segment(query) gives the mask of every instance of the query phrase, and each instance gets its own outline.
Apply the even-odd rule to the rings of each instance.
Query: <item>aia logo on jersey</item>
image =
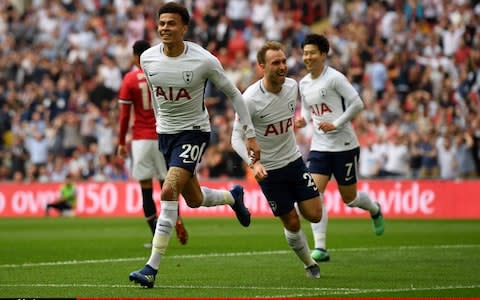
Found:
[[[290,130],[289,129],[293,127],[293,122],[292,118],[288,118],[290,119],[283,120],[275,124],[269,124],[266,128],[264,134],[264,136],[274,135],[278,135],[286,133]]]
[[[184,81],[186,82],[184,83],[190,84],[192,82],[193,78],[193,72],[191,71],[183,71],[182,73]]]
[[[332,111],[328,106],[327,104],[323,103],[319,104],[317,104],[310,106],[312,113],[317,116],[320,116],[326,113],[331,113]]]
[[[159,86],[157,87],[156,88],[156,97],[162,97],[167,101],[168,101],[191,100],[191,97],[187,89],[183,88],[177,89],[172,88],[174,87],[169,87],[165,89],[160,86]]]

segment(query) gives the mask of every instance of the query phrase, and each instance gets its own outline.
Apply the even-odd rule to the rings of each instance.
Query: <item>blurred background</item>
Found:
[[[353,122],[361,143],[360,176],[367,179],[390,178],[470,179],[479,177],[480,171],[480,1],[454,0],[329,1],[273,0],[192,0],[182,1],[189,9],[193,19],[187,39],[198,43],[218,57],[230,79],[242,91],[261,76],[256,66],[256,51],[267,40],[279,40],[285,45],[288,56],[289,76],[298,80],[305,75],[301,47],[305,35],[311,32],[325,34],[330,41],[329,64],[345,74],[352,82],[366,104],[366,109]],[[24,0],[12,1],[0,0],[0,181],[21,183],[42,182],[62,182],[69,174],[77,180],[102,181],[128,180],[131,159],[121,160],[116,157],[118,110],[117,94],[123,75],[131,69],[131,46],[137,39],[147,39],[153,44],[160,42],[156,31],[156,14],[163,1],[103,0]],[[251,174],[229,144],[234,114],[230,100],[209,83],[206,90],[206,102],[213,124],[212,141],[198,169],[199,179],[250,179]],[[307,155],[312,130],[308,127],[297,132],[298,144],[303,154]]]

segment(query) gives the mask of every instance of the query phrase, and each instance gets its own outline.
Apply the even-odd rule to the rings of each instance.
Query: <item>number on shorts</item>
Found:
[[[193,162],[198,162],[204,149],[206,145],[207,144],[203,142],[201,146],[197,145],[187,144],[182,145],[183,152],[179,155],[182,159],[183,158],[185,162],[187,160]]]
[[[346,163],[345,165],[347,169],[346,176],[347,177],[349,177],[351,173],[353,165],[353,163]]]
[[[307,181],[307,187],[310,187],[314,189],[315,190],[317,190],[317,187],[311,175],[311,174],[306,172],[306,173],[303,174],[303,178]]]

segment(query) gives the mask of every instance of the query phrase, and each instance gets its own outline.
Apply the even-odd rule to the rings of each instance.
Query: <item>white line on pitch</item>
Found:
[[[329,252],[348,252],[371,251],[402,250],[433,249],[457,249],[480,248],[480,244],[460,244],[456,245],[434,245],[418,246],[420,245],[407,246],[375,247],[347,248],[329,249]],[[51,262],[26,263],[18,264],[6,264],[0,265],[0,268],[34,267],[49,266],[75,265],[84,264],[114,263],[123,262],[141,261],[146,259],[146,255],[145,257],[120,258],[112,259],[80,260],[61,261]],[[222,253],[197,254],[189,255],[178,255],[166,256],[165,259],[207,258],[212,257],[230,257],[241,256],[264,255],[271,255],[288,254],[292,252],[289,250],[280,250],[276,251],[252,251],[244,252]]]
[[[370,289],[366,289],[346,288],[342,289],[336,288],[331,288],[315,289],[306,293],[290,294],[273,295],[265,296],[256,296],[254,297],[269,298],[283,298],[288,297],[288,298],[311,297],[320,296],[335,295],[333,296],[342,295],[347,295],[379,293],[399,293],[408,292],[425,291],[440,290],[479,289],[480,285],[454,286],[444,286],[422,287],[414,287],[413,286],[406,288],[377,289],[379,288]]]
[[[422,287],[416,287],[412,286],[405,288],[387,288],[381,289],[375,288],[371,289],[359,288],[323,288],[315,287],[311,288],[303,287],[270,287],[248,286],[207,286],[203,285],[199,286],[187,285],[157,285],[156,288],[163,289],[219,289],[236,290],[234,289],[249,290],[262,290],[294,292],[297,291],[301,293],[289,294],[282,294],[275,296],[258,295],[254,297],[268,298],[291,297],[308,297],[326,295],[348,295],[372,293],[396,293],[422,291],[443,290],[476,289],[480,288],[480,285],[466,285],[444,286]],[[140,287],[133,285],[129,285],[85,284],[40,284],[0,284],[0,287],[30,287],[61,288],[78,288],[82,287],[93,288],[134,288],[138,289]]]

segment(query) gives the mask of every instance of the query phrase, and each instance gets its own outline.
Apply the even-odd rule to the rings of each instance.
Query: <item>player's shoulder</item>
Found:
[[[292,78],[287,77],[285,80],[284,84],[283,85],[288,88],[297,88],[298,86],[298,84],[296,80]]]
[[[142,70],[138,68],[134,68],[125,74],[124,77],[123,82],[126,84],[137,84],[135,83],[139,81],[139,79],[143,78],[143,70]],[[142,74],[142,77],[139,76],[139,74]]]
[[[346,79],[346,77],[343,73],[336,69],[330,66],[326,66],[327,69],[324,75],[325,77],[333,79]]]
[[[124,77],[125,79],[136,78],[139,73],[143,73],[144,72],[140,69],[135,67],[133,68],[124,75]]]
[[[215,58],[215,56],[207,50],[198,44],[193,42],[187,41],[185,41],[185,45],[187,48],[185,54],[188,55],[192,55],[203,56],[207,58]]]
[[[299,86],[301,86],[312,81],[312,78],[310,73],[307,74],[299,80]]]
[[[147,49],[141,54],[140,59],[141,61],[145,61],[144,60],[152,57],[154,56],[157,57],[159,56],[154,54],[161,52],[160,51],[161,44],[157,44]]]
[[[259,94],[265,94],[264,88],[261,85],[261,80],[257,80],[257,81],[253,83],[249,86],[246,89],[243,93],[243,95],[246,100],[247,101]]]

